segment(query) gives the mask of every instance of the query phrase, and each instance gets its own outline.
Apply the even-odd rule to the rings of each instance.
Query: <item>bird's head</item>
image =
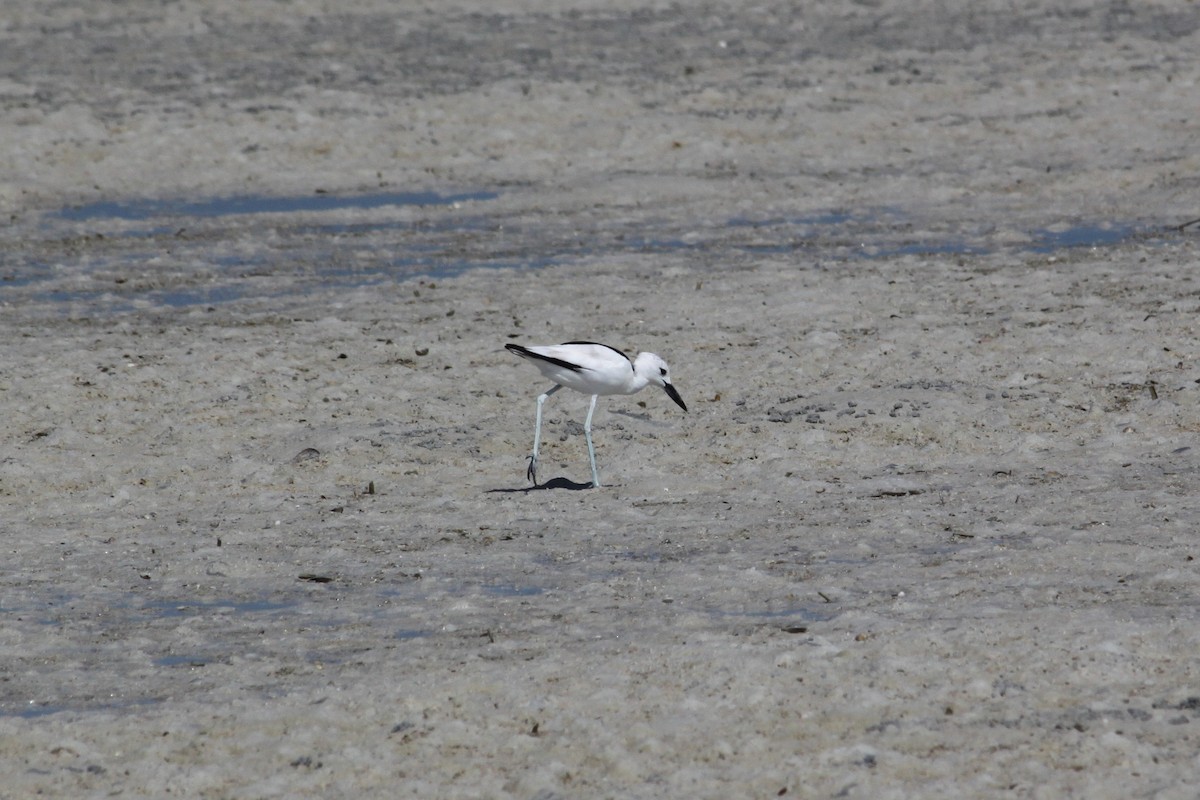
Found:
[[[638,355],[634,363],[634,371],[639,375],[644,377],[648,383],[663,388],[669,397],[686,412],[687,407],[678,392],[671,383],[669,367],[665,361],[656,354],[644,352]]]

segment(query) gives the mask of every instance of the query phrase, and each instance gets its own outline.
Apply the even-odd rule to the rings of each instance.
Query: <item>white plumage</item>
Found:
[[[591,434],[591,424],[598,396],[634,394],[649,385],[659,386],[686,412],[686,405],[670,381],[668,365],[656,354],[643,352],[632,360],[619,350],[606,345],[590,342],[570,342],[559,345],[537,346],[505,345],[508,350],[533,363],[555,385],[538,397],[534,444],[527,475],[536,487],[536,471],[540,439],[542,407],[547,398],[564,386],[592,397],[584,428],[589,452],[594,487],[600,486]]]

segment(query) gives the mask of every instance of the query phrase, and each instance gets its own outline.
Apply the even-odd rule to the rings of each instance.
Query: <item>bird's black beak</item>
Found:
[[[671,383],[666,383],[663,387],[670,398],[686,412],[687,408],[686,405],[678,392]]]

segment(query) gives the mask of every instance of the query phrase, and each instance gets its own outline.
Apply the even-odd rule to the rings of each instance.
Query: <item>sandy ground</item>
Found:
[[[1194,2],[788,3],[453,3],[398,9],[390,2],[59,3],[7,2],[0,26],[0,337],[0,503],[0,797],[642,797],[1194,797],[1200,789],[1200,526],[1197,229],[1198,121],[1200,22]],[[600,401],[595,436],[603,489],[591,490],[581,425],[587,398],[562,392],[548,402],[541,489],[524,480],[540,377],[501,346],[589,338],[666,357],[690,414],[656,390]]]

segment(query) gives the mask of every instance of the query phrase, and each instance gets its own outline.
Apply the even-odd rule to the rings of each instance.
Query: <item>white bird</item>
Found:
[[[568,342],[560,345],[527,347],[515,344],[505,344],[506,349],[530,361],[555,385],[537,398],[537,406],[534,443],[526,476],[537,486],[536,476],[543,406],[548,397],[564,387],[592,396],[584,428],[591,466],[593,487],[600,487],[591,432],[592,419],[599,395],[632,395],[650,384],[663,388],[670,398],[686,412],[688,408],[669,380],[669,368],[665,361],[654,353],[642,352],[633,361],[621,351],[606,345],[589,342]]]

